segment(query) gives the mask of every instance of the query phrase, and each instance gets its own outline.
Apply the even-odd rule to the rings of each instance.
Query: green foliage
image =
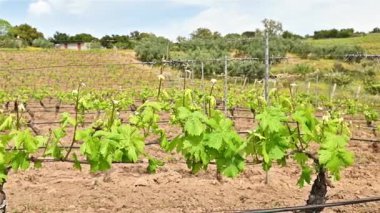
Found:
[[[98,39],[90,34],[86,33],[81,33],[70,37],[69,42],[91,42],[95,40],[99,40]]]
[[[269,35],[276,36],[281,34],[283,30],[282,27],[282,23],[279,22],[274,20],[268,19],[264,19],[262,22],[264,26],[266,33],[267,31]]]
[[[209,29],[205,28],[199,28],[190,34],[192,40],[193,39],[211,39],[209,40],[220,38],[221,36],[222,35],[218,32],[213,32]]]
[[[307,64],[298,64],[293,68],[295,69],[291,72],[297,74],[302,74],[300,75],[304,76],[313,72],[314,72],[314,68]]]
[[[262,79],[264,76],[265,71],[265,67],[263,64],[256,62],[236,62],[238,63],[234,63],[230,64],[229,69],[229,75],[234,76],[242,76],[246,77],[250,80],[257,79]]]
[[[354,29],[352,28],[348,28],[346,29],[342,29],[338,30],[336,29],[326,30],[314,31],[314,35],[313,37],[314,39],[331,38],[346,38],[354,36]]]
[[[91,41],[89,45],[89,48],[92,49],[101,49],[102,47],[101,43],[98,41]]]
[[[5,180],[8,168],[11,168],[16,171],[20,169],[25,170],[29,168],[32,155],[37,151],[39,147],[46,143],[45,137],[39,136],[33,136],[29,130],[12,130],[7,134],[0,134],[1,143],[0,144],[0,182],[3,182]],[[12,147],[12,150],[6,150],[7,147]]]
[[[0,37],[0,48],[18,48],[22,47],[26,45],[26,43],[21,40],[19,40],[9,37]]]
[[[52,42],[56,44],[62,43],[66,43],[70,42],[70,35],[66,34],[67,33],[62,33],[57,31],[53,36],[53,37],[49,39]]]
[[[160,160],[153,158],[149,158],[148,163],[147,172],[151,174],[154,173],[156,173],[158,168],[164,165],[164,162]]]
[[[324,78],[326,82],[328,82],[332,84],[334,84],[334,83],[340,86],[349,84],[354,80],[353,77],[351,77],[349,70],[344,67],[341,63],[335,63],[330,73],[328,73],[324,74],[323,78]]]
[[[375,27],[370,33],[380,33],[380,28],[379,27]]]
[[[248,138],[248,143],[246,151],[248,155],[252,155],[256,156],[259,155],[263,157],[263,168],[266,172],[272,167],[272,161],[282,160],[285,156],[286,152],[285,152],[289,145],[287,140],[286,129],[282,122],[286,121],[286,117],[284,112],[280,108],[274,107],[265,108],[263,112],[257,115],[256,119],[257,118],[259,122],[259,126],[256,130],[252,132]]]
[[[37,47],[46,48],[50,48],[54,47],[54,44],[47,40],[43,38],[39,38],[34,40],[33,39],[32,46]]]
[[[302,39],[303,37],[301,36],[288,31],[284,31],[282,34],[282,37],[285,39]]]
[[[365,89],[367,92],[373,95],[379,95],[380,93],[380,84],[376,84],[371,82],[372,83],[366,84]]]
[[[308,104],[301,104],[292,111],[290,117],[286,116],[283,110],[289,111],[285,108],[277,107],[266,107],[257,117],[259,125],[255,130],[250,133],[246,150],[246,154],[254,156],[257,161],[261,156],[263,169],[267,172],[275,161],[280,165],[285,165],[288,158],[292,157],[299,166],[301,170],[300,178],[298,180],[298,185],[302,187],[306,183],[310,183],[311,177],[313,173],[318,173],[319,169],[324,169],[331,173],[336,179],[340,179],[340,170],[353,164],[354,158],[353,154],[347,149],[350,133],[347,125],[339,116],[335,117],[329,115],[324,117],[320,122],[315,116],[314,108]],[[312,153],[313,148],[313,143],[319,144],[318,156]],[[295,122],[295,125],[285,124],[290,119]]]
[[[107,36],[103,36],[100,40],[101,43],[104,47],[109,49],[110,48],[116,47],[119,49],[133,49],[135,45],[135,41],[129,36],[125,35],[111,35],[113,36],[105,35]]]
[[[20,37],[19,38],[27,42],[28,45],[32,45],[33,40],[44,37],[42,33],[38,31],[37,30],[37,29],[27,24],[23,24],[21,25],[15,26],[10,29],[8,33],[11,37],[16,38]]]
[[[364,111],[363,112],[363,113],[368,124],[372,124],[371,123],[378,120],[379,116],[378,112],[374,109],[369,107],[365,107]]]
[[[6,20],[4,19],[0,19],[0,37],[3,36],[5,36],[11,28],[12,27],[10,23]]]
[[[144,153],[144,149],[145,145],[144,138],[137,128],[129,125],[114,125],[110,130],[106,131],[103,130],[97,131],[91,128],[79,131],[75,138],[84,142],[81,146],[81,153],[85,155],[90,164],[92,172],[108,170],[114,161],[117,162],[137,162],[140,155]]]
[[[318,161],[319,159],[319,164],[323,166],[338,180],[340,179],[340,172],[342,168],[352,165],[354,161],[354,154],[347,150],[347,144],[349,140],[349,137],[342,135],[337,135],[336,133],[326,132],[323,139],[319,152],[318,151],[319,156]]]
[[[207,169],[208,165],[213,161],[215,161],[217,166],[217,172],[229,177],[234,177],[244,170],[244,158],[242,151],[245,146],[244,142],[233,128],[233,122],[224,116],[222,112],[215,110],[208,116],[198,109],[193,107],[180,106],[180,107],[174,109],[174,113],[172,121],[174,124],[178,124],[182,129],[182,133],[173,139],[172,141],[162,140],[161,145],[165,150],[170,151],[175,149],[185,157],[188,166],[194,174],[203,169]]]
[[[172,44],[171,43],[168,39],[161,37],[160,37],[153,36],[142,39],[139,43],[135,48],[135,51],[138,58],[143,61],[159,61],[165,58],[167,58],[167,51],[168,45]]]
[[[159,102],[151,102],[147,101],[141,106],[137,109],[136,113],[132,116],[131,115],[130,121],[131,125],[135,126],[144,131],[144,135],[146,136],[151,133],[158,134],[159,134],[163,131],[159,128],[158,123],[160,117],[158,113],[162,111],[166,106],[163,104]]]

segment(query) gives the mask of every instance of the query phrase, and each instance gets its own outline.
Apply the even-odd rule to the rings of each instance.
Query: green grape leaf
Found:
[[[297,182],[297,185],[301,186],[299,187],[304,187],[305,182],[309,184],[310,184],[311,180],[312,171],[310,167],[306,166],[303,166],[302,168],[302,172],[300,177]]]

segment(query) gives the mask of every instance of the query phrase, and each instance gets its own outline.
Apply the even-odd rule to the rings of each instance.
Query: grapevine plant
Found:
[[[208,92],[193,91],[185,88],[181,91],[173,90],[167,91],[162,88],[163,77],[157,93],[146,87],[140,95],[137,91],[127,92],[116,92],[104,91],[96,93],[85,91],[83,85],[78,86],[76,91],[66,93],[62,92],[55,94],[58,98],[56,113],[60,118],[59,127],[49,130],[48,135],[42,136],[30,131],[23,119],[22,113],[28,109],[26,102],[30,95],[39,101],[53,95],[42,90],[36,94],[24,91],[28,95],[0,93],[0,98],[3,103],[14,103],[14,109],[12,114],[0,113],[0,179],[4,184],[9,170],[27,169],[32,166],[39,168],[44,161],[65,161],[72,162],[75,168],[80,169],[82,164],[89,164],[92,172],[109,170],[113,163],[136,163],[142,158],[148,159],[148,172],[155,172],[164,163],[145,152],[147,138],[158,137],[161,147],[168,152],[177,152],[183,156],[189,169],[194,173],[207,169],[211,163],[216,165],[216,176],[220,181],[221,175],[234,178],[244,171],[246,160],[251,157],[257,162],[261,164],[264,171],[269,171],[276,163],[282,166],[294,161],[300,169],[297,184],[302,187],[306,184],[313,183],[307,204],[324,204],[330,177],[339,180],[343,169],[353,164],[354,156],[347,148],[350,135],[347,123],[343,120],[338,107],[331,102],[325,104],[329,109],[322,119],[318,119],[311,98],[294,94],[289,97],[274,89],[270,91],[269,104],[263,99],[261,90],[253,90],[247,95],[233,97],[228,103],[229,112],[234,115],[239,104],[243,104],[250,109],[257,123],[246,139],[242,138],[235,129],[233,121],[217,108],[215,97],[223,96],[220,88],[216,88],[216,79],[211,80],[212,84]],[[162,113],[170,113],[170,124],[178,128],[182,131],[173,138],[169,138],[159,124]],[[361,109],[351,102],[343,102],[341,108],[347,107],[353,113],[361,110],[371,123],[377,119],[376,114],[369,108]],[[74,104],[75,114],[63,113],[59,114],[61,102]],[[86,127],[85,114],[92,110],[97,111],[96,121]],[[133,114],[127,121],[120,119],[120,111],[132,108]],[[70,146],[66,146],[69,128],[74,129],[74,133],[68,142]],[[312,179],[316,174],[316,179],[312,183]],[[157,96],[156,102],[151,100]],[[135,106],[142,101],[140,107]]]
[[[207,169],[210,162],[215,162],[217,169],[217,178],[220,179],[220,174],[230,177],[234,177],[243,171],[245,163],[244,153],[245,143],[234,129],[232,121],[226,117],[223,113],[218,110],[214,110],[215,106],[215,100],[208,96],[210,108],[207,113],[199,106],[195,104],[192,99],[191,90],[186,90],[183,99],[184,104],[173,109],[172,123],[177,125],[182,129],[182,133],[177,136],[172,140],[169,141],[164,137],[161,144],[165,150],[170,151],[176,150],[179,154],[180,152],[186,160],[187,166],[191,169],[194,174],[203,169]]]
[[[318,120],[315,116],[314,108],[309,104],[300,104],[288,115],[285,114],[290,110],[280,105],[266,107],[263,112],[257,115],[258,127],[251,132],[248,138],[246,151],[248,155],[252,155],[256,159],[262,159],[262,166],[265,171],[269,171],[275,162],[282,166],[286,165],[290,158],[297,163],[301,172],[297,184],[302,187],[306,183],[310,183],[313,174],[317,175],[312,187],[307,204],[323,204],[326,200],[327,186],[329,183],[328,176],[331,175],[334,179],[339,180],[342,169],[353,164],[354,156],[347,148],[350,136],[350,132],[347,125],[342,118],[330,115],[325,115],[322,120]]]

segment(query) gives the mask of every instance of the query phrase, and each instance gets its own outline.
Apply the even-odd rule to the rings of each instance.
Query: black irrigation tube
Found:
[[[356,141],[367,142],[380,143],[380,140],[369,139],[359,138],[350,138],[350,141]]]
[[[286,207],[282,208],[261,209],[246,210],[240,211],[235,211],[233,212],[248,213],[265,213],[286,212],[292,212],[297,211],[314,210],[324,208],[325,208],[350,205],[359,204],[363,203],[376,202],[380,201],[380,197],[370,197],[366,198],[358,199],[354,200],[342,201],[328,203],[315,205],[301,206]]]

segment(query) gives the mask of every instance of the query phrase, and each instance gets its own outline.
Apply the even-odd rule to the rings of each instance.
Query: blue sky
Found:
[[[264,18],[270,18],[282,22],[284,29],[303,35],[312,34],[314,30],[333,28],[343,28],[352,27],[360,31],[369,31],[376,27],[380,27],[380,0],[363,0],[359,1],[351,0],[55,0],[54,0],[0,0],[0,18],[8,20],[13,25],[27,23],[37,28],[47,36],[53,35],[57,31],[73,34],[85,32],[99,37],[108,34],[127,34],[135,30],[153,33],[175,39],[178,35],[187,36],[198,27],[206,27],[224,34],[234,32],[241,32],[262,27],[261,22]]]

